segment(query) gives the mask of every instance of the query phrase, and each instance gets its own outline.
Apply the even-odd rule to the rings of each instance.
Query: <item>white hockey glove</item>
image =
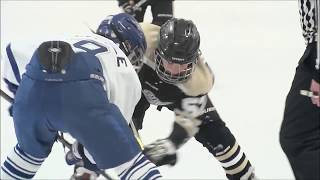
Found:
[[[161,139],[159,140],[158,140],[153,143],[149,144],[144,147],[143,153],[147,156],[149,160],[158,166],[167,165],[167,164],[172,165],[172,166],[176,164],[177,158],[176,152],[176,148],[172,141],[168,139]]]

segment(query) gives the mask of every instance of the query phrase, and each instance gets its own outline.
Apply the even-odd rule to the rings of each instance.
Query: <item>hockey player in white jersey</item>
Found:
[[[102,36],[93,34],[89,36],[77,36],[70,38],[51,39],[27,44],[12,43],[7,46],[5,60],[9,65],[5,74],[4,79],[16,97],[13,106],[13,117],[18,144],[14,147],[13,151],[9,154],[1,167],[1,179],[32,179],[43,162],[48,156],[55,141],[58,131],[68,132],[78,141],[84,145],[99,169],[105,169],[114,168],[121,179],[157,179],[161,176],[155,165],[148,160],[142,153],[128,125],[133,113],[135,105],[139,101],[141,93],[141,85],[134,69],[126,55],[131,59],[140,58],[146,49],[146,45],[143,33],[134,18],[125,14],[114,15],[114,20],[131,29],[117,36],[126,42],[125,46],[127,51],[125,53],[115,44],[110,40]],[[99,137],[99,142],[95,139]]]

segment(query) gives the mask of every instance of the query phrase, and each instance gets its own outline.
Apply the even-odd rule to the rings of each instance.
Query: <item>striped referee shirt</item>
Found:
[[[313,42],[317,40],[317,14],[316,14],[319,9],[317,11],[316,4],[316,0],[299,0],[299,6],[300,22],[303,32],[303,37],[305,38],[306,44],[308,44]]]
[[[319,2],[320,0],[298,0],[299,4],[300,23],[303,31],[303,36],[305,40],[306,44],[312,43],[318,41],[319,41],[318,32],[319,24],[318,26],[319,16],[319,10],[320,12],[319,6]],[[318,45],[318,57],[316,60],[315,64],[315,68],[318,73],[320,68],[319,47],[319,42]]]

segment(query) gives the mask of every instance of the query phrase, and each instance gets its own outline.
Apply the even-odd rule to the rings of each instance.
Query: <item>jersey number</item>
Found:
[[[187,114],[193,116],[191,117],[196,117],[203,113],[205,107],[207,102],[207,96],[201,96],[203,97],[191,98],[186,98],[182,100],[182,107],[183,111],[187,113]]]
[[[74,46],[75,47],[83,50],[96,56],[97,54],[106,52],[110,51],[107,48],[93,41],[83,40],[73,44]],[[121,64],[125,65],[127,68],[127,63],[125,58],[121,57],[117,57],[117,65],[119,68]]]
[[[75,47],[76,47],[83,50],[96,56],[96,54],[106,52],[108,52],[108,49],[105,47],[93,41],[83,40],[73,44],[74,46]]]

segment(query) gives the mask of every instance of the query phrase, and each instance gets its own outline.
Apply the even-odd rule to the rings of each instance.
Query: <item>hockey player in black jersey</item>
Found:
[[[145,62],[138,74],[143,90],[142,97],[135,109],[133,120],[137,129],[142,129],[142,125],[145,112],[151,104],[161,108],[165,107],[174,112],[175,118],[173,126],[173,130],[167,138],[158,140],[144,147],[144,152],[156,165],[175,164],[177,150],[186,142],[193,137],[205,147],[221,164],[224,169],[228,179],[254,179],[253,167],[241,149],[233,135],[219,116],[208,95],[214,83],[214,77],[209,67],[205,62],[200,50],[200,36],[194,23],[189,20],[173,18],[160,27],[152,24],[142,23],[142,28],[145,34],[147,42],[147,51],[145,55]]]

